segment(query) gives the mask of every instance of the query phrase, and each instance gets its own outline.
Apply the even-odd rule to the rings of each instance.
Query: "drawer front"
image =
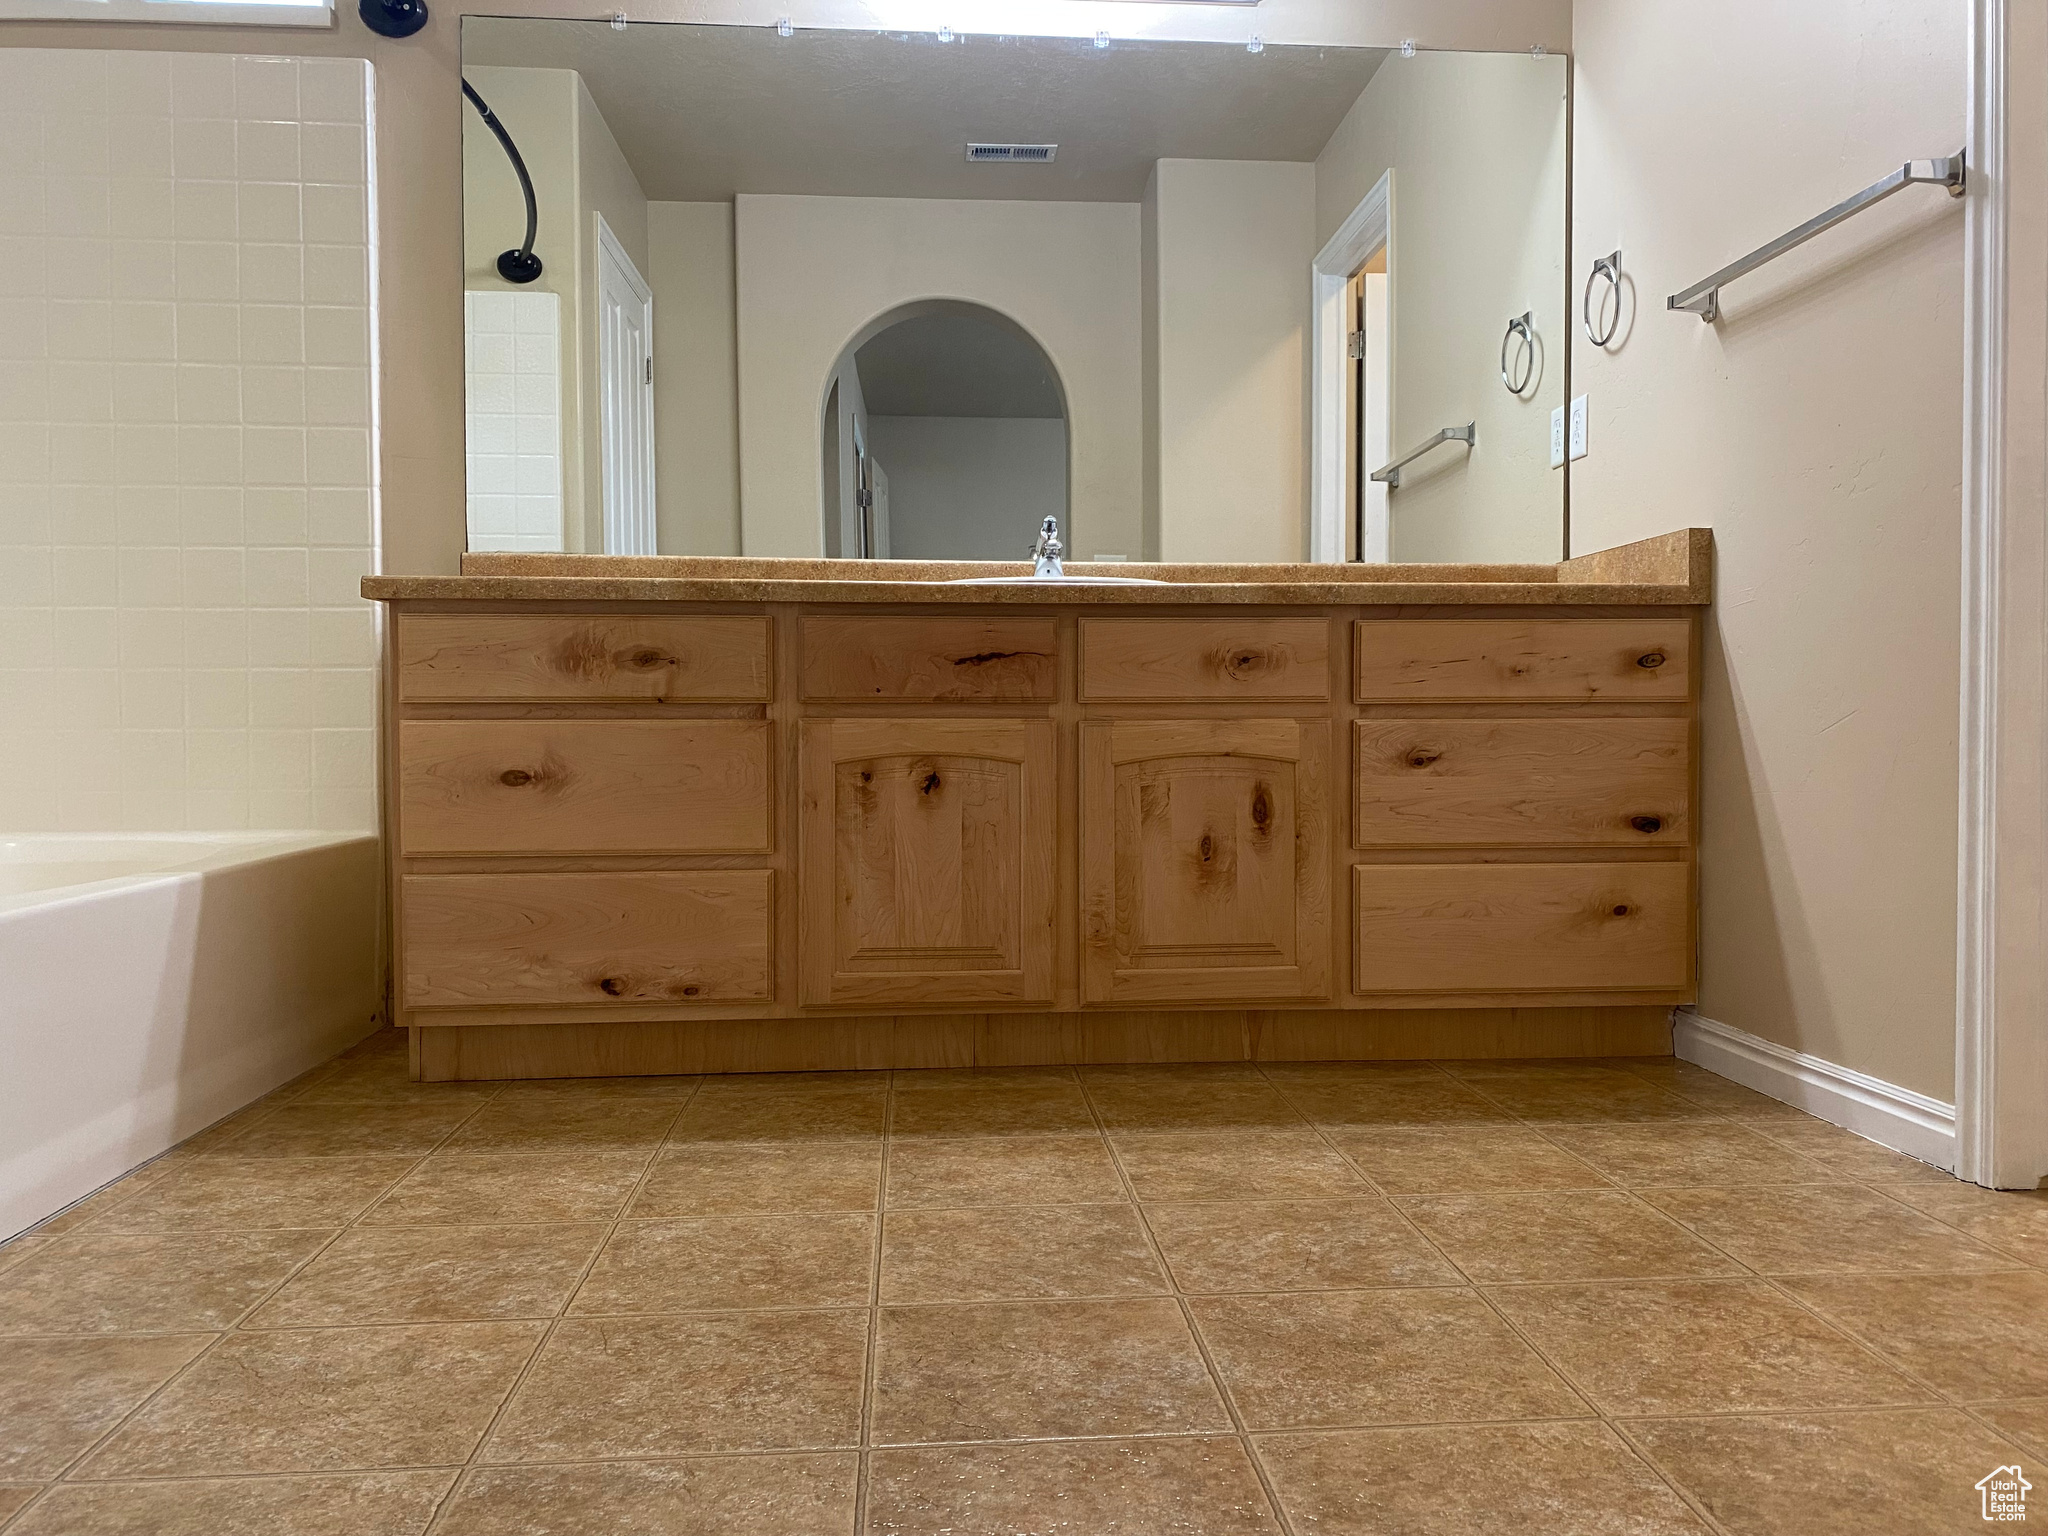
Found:
[[[759,702],[769,699],[769,620],[765,617],[569,617],[494,615],[402,615],[396,628],[399,697],[406,702],[624,701],[639,702]]]
[[[1692,943],[1692,866],[1688,863],[1354,865],[1354,985],[1360,993],[1485,993],[1633,991],[1676,992],[1690,985]]]
[[[1354,724],[1354,846],[1684,845],[1691,837],[1690,723],[1684,719],[1639,717],[1598,719],[1361,720]]]
[[[1165,619],[1082,619],[1081,698],[1087,701],[1230,702],[1319,701],[1329,698],[1329,626],[1321,620],[1233,618]]]
[[[772,999],[771,871],[417,875],[402,880],[404,1002],[408,1007],[752,1002]]]
[[[1400,619],[1356,621],[1355,699],[1359,702],[1559,701],[1684,702],[1690,697],[1690,621],[1680,619],[1614,619]]]
[[[1054,622],[1047,618],[945,617],[807,618],[802,622],[802,690],[804,699],[818,701],[919,700],[962,702],[1051,702],[1057,687],[1057,646]]]
[[[407,854],[762,853],[772,848],[770,723],[750,720],[454,720],[399,723],[400,844]]]

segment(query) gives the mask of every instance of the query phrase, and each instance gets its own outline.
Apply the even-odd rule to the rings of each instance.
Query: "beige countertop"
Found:
[[[1074,574],[1154,577],[1164,585],[956,585],[959,577],[1029,575],[1030,564],[673,556],[639,557],[554,554],[467,554],[458,576],[370,576],[361,582],[364,597],[380,601],[589,602],[755,602],[1100,606],[1273,605],[1701,605],[1711,598],[1711,531],[1688,529],[1549,565],[1349,564],[1070,565]]]

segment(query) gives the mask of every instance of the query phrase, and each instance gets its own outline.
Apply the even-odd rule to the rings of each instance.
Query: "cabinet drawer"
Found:
[[[752,720],[454,720],[399,723],[400,844],[407,855],[482,853],[765,853],[772,846],[770,724]]]
[[[760,702],[769,698],[769,620],[765,617],[567,617],[496,615],[403,615],[396,626],[399,698],[407,702],[616,701],[651,702]]]
[[[404,1004],[408,1007],[746,1002],[771,1000],[771,872],[749,871],[418,875],[402,880]]]
[[[1688,862],[1651,863],[1354,865],[1354,984],[1358,992],[1487,993],[1684,990],[1690,982],[1692,939],[1692,865]]]
[[[1329,626],[1321,620],[1233,618],[1165,619],[1082,619],[1081,698],[1088,701],[1233,702],[1317,701],[1329,698]]]
[[[1553,719],[1359,720],[1355,725],[1353,841],[1357,847],[1477,845],[1682,845],[1690,839],[1690,723],[1682,718]]]
[[[1690,696],[1690,621],[1679,619],[1401,619],[1356,621],[1355,697],[1358,702],[1553,701],[1685,702]]]
[[[1045,618],[945,617],[924,618],[806,618],[802,624],[802,690],[804,699],[823,701],[891,700],[1051,702],[1056,692],[1057,648],[1054,621]]]

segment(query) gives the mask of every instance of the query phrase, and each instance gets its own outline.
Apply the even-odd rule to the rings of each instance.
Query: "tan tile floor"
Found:
[[[10,1536],[558,1536],[1680,1536],[1906,1536],[1983,1529],[1972,1484],[1999,1464],[2048,1459],[2048,1195],[1990,1195],[1682,1063],[1303,1065],[1064,1069],[435,1086],[410,1083],[395,1039],[380,1038],[261,1102],[0,1251],[0,1524]]]

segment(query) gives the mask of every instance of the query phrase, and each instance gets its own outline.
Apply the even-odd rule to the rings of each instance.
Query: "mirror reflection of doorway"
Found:
[[[1044,516],[1066,519],[1069,479],[1067,409],[1057,370],[1041,346],[1023,328],[991,308],[959,301],[926,301],[890,312],[864,328],[842,353],[827,382],[822,432],[825,547],[831,557],[941,560],[1016,560],[1023,556]]]
[[[1350,552],[1355,561],[1385,561],[1391,558],[1388,486],[1369,477],[1392,457],[1389,310],[1386,247],[1382,244],[1352,277],[1347,293],[1352,325],[1347,349],[1353,366],[1350,392],[1353,408],[1348,455],[1351,470],[1352,538]]]

